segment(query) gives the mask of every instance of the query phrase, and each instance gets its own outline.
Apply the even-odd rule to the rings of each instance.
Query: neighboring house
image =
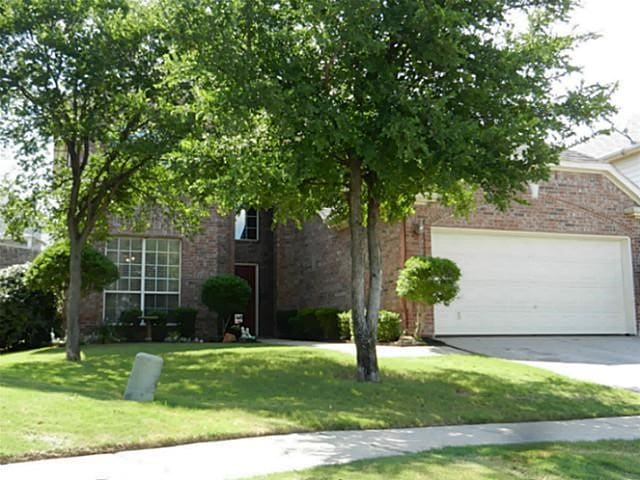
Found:
[[[461,294],[449,307],[437,307],[430,312],[423,333],[430,336],[480,334],[636,334],[638,326],[636,284],[640,268],[640,187],[624,175],[622,166],[568,151],[544,184],[532,185],[529,194],[522,196],[530,205],[515,204],[505,213],[483,203],[467,218],[454,217],[450,210],[432,202],[418,201],[415,214],[399,224],[381,226],[385,277],[382,308],[401,312],[407,330],[412,328],[416,308],[395,295],[395,280],[404,260],[413,255],[432,255],[452,258],[462,269]],[[124,308],[160,309],[181,304],[200,308],[200,335],[210,335],[211,316],[199,302],[200,286],[211,275],[233,272],[248,280],[256,294],[244,317],[252,332],[264,337],[276,334],[275,311],[326,305],[348,310],[350,265],[347,230],[327,227],[320,216],[300,230],[288,225],[272,231],[269,212],[243,212],[235,219],[212,214],[199,235],[189,240],[176,235],[159,220],[145,235],[117,234],[105,250],[119,265],[123,277],[103,294],[90,297],[85,305],[82,322],[85,331],[105,321],[115,321]],[[640,173],[640,154],[637,159]]]
[[[37,232],[29,231],[25,232],[23,242],[17,242],[4,237],[2,233],[4,230],[3,225],[0,224],[0,269],[13,265],[25,263],[34,259],[42,250],[47,245],[43,235]]]

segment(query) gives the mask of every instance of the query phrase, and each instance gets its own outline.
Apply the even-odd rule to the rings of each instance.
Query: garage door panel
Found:
[[[539,286],[532,288],[530,284],[511,285],[507,296],[502,287],[496,282],[465,282],[464,287],[456,301],[478,306],[489,306],[500,304],[515,308],[522,305],[528,305],[532,308],[548,308],[570,307],[581,313],[590,308],[611,308],[617,304],[619,313],[624,311],[624,297],[618,289],[610,288],[583,286],[567,286],[563,287],[553,286]]]
[[[609,263],[585,262],[565,262],[537,261],[533,258],[525,259],[518,259],[502,258],[498,261],[484,260],[476,261],[472,258],[458,258],[457,264],[465,271],[465,276],[471,280],[493,281],[502,282],[506,281],[526,283],[546,278],[545,282],[556,285],[567,284],[575,285],[576,281],[581,284],[598,286],[603,284],[618,285],[622,270],[621,266],[613,266]],[[510,265],[508,271],[505,270],[505,264]],[[450,258],[456,258],[451,254]]]
[[[465,331],[464,335],[504,335],[513,334],[504,331],[504,325],[507,324],[516,329],[519,335],[570,334],[627,334],[626,328],[617,323],[618,315],[607,312],[595,312],[588,314],[553,312],[540,312],[487,310],[475,311],[461,311],[459,317],[448,319],[440,311],[443,307],[436,307],[436,318],[440,319],[444,317],[445,321],[438,331],[438,335],[461,335],[460,331]],[[455,328],[450,327],[455,324]]]
[[[601,237],[582,235],[562,235],[436,228],[432,230],[432,255],[453,259],[460,267],[462,274],[460,295],[449,307],[437,306],[435,310],[435,331],[437,335],[492,334],[508,334],[635,333],[635,318],[628,238],[620,237]]]

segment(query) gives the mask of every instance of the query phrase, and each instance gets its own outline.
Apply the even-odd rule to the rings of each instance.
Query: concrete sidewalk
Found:
[[[490,424],[379,430],[325,432],[258,437],[225,441],[207,442],[170,447],[4,465],[0,466],[0,479],[5,480],[39,478],[73,480],[125,480],[138,478],[159,480],[178,479],[200,480],[244,478],[262,474],[296,470],[322,465],[346,463],[357,460],[412,453],[449,446],[455,446],[567,441],[589,441],[613,439],[640,439],[640,416],[581,420],[500,424]]]

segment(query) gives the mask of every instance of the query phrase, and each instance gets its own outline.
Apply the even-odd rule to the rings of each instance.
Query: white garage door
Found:
[[[628,237],[546,234],[446,228],[432,228],[432,255],[454,260],[462,270],[461,289],[458,297],[449,307],[435,306],[435,335],[588,334],[623,334],[636,332],[630,245]]]

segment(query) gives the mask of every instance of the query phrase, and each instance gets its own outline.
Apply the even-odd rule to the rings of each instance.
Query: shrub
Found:
[[[290,338],[292,333],[291,330],[290,320],[298,314],[298,310],[280,310],[276,312],[276,319],[277,333],[279,337],[284,338]]]
[[[384,310],[380,310],[378,318],[377,341],[382,342],[392,342],[398,339],[402,333],[401,322],[401,317],[399,313]],[[338,314],[340,321],[340,338],[344,339],[353,340],[353,334],[352,312],[349,310]]]
[[[340,339],[345,340],[353,340],[353,333],[352,314],[351,310],[347,311],[338,313],[339,323],[339,331]]]
[[[377,334],[377,340],[380,342],[393,342],[399,339],[402,332],[401,321],[401,317],[399,313],[382,310],[379,312]]]
[[[322,340],[336,340],[340,339],[339,315],[339,310],[334,308],[321,307],[315,309],[315,318],[321,330]]]
[[[180,337],[192,339],[195,337],[197,314],[197,310],[189,307],[179,307],[168,312],[168,322],[171,322],[175,323]]]
[[[283,337],[304,340],[318,340],[323,341],[340,340],[340,334],[339,319],[338,317],[339,311],[334,308],[322,307],[320,308],[307,308],[296,311],[279,312],[279,331]]]
[[[400,272],[396,290],[399,295],[410,300],[429,305],[443,304],[447,305],[454,300],[458,293],[458,282],[461,274],[457,265],[449,259],[434,257],[411,257],[406,262],[404,267]]]
[[[322,328],[317,321],[315,314],[315,308],[305,308],[299,310],[297,315],[290,320],[292,338],[302,340],[320,340],[322,336]]]
[[[225,333],[229,326],[231,320],[231,316],[235,313],[243,312],[249,302],[252,293],[251,288],[245,280],[235,275],[218,275],[208,279],[203,286],[201,296],[202,302],[212,311],[218,313],[220,332]]]
[[[119,343],[122,339],[120,336],[118,329],[116,325],[105,324],[96,328],[93,334],[89,338],[85,338],[85,343],[99,343],[103,344],[112,343]]]
[[[60,241],[48,247],[36,257],[26,273],[26,281],[34,287],[44,290],[50,290],[60,299],[64,298],[69,282],[70,247],[68,242]],[[109,258],[90,245],[86,245],[82,252],[82,288],[84,292],[100,291],[119,278],[118,268]]]
[[[35,348],[49,344],[51,339],[50,332],[59,328],[59,317],[56,316],[55,299],[51,293],[36,288],[26,283],[25,274],[29,266],[26,264],[13,266],[0,270],[0,350],[28,348]]]
[[[416,256],[409,258],[405,263],[404,268],[400,271],[397,283],[396,291],[399,296],[416,302],[420,305],[450,304],[458,294],[459,288],[460,270],[454,262],[446,258]],[[416,323],[415,337],[420,337],[422,329],[422,316],[420,307]]]
[[[118,319],[118,323],[124,325],[134,325],[139,326],[143,312],[139,309],[132,308],[134,309],[130,309],[122,311]]]

